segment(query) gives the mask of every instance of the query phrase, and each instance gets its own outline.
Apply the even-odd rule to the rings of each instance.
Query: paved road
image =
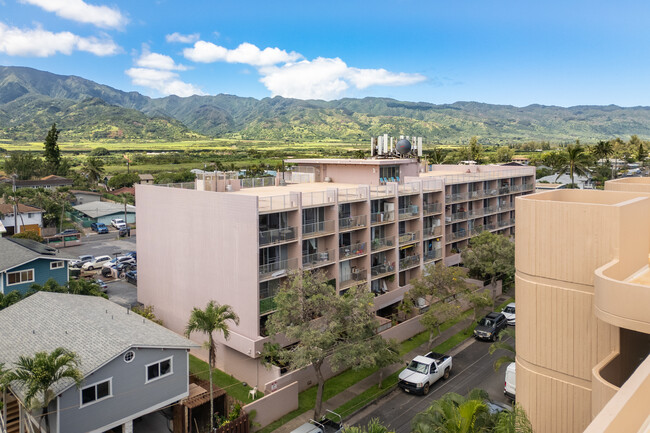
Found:
[[[348,422],[355,425],[365,425],[371,418],[377,418],[384,424],[397,433],[407,433],[411,431],[410,426],[411,420],[415,415],[428,407],[432,402],[448,392],[454,392],[464,395],[473,388],[480,388],[488,391],[492,400],[510,404],[508,400],[503,394],[504,378],[506,365],[502,366],[498,372],[494,372],[493,363],[500,354],[501,350],[489,356],[488,349],[491,343],[469,340],[466,347],[453,357],[453,371],[451,377],[446,381],[440,381],[433,386],[428,396],[419,396],[408,394],[399,389],[397,389],[351,418]]]

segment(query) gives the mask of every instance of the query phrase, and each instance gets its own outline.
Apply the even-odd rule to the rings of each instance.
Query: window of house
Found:
[[[33,268],[28,270],[25,270],[13,272],[7,272],[7,285],[11,285],[32,282],[34,282],[34,272]]]
[[[33,217],[33,213],[29,213],[27,214],[28,218],[32,218]]]
[[[50,270],[62,268],[64,267],[64,261],[54,261],[50,262]]]
[[[81,407],[112,397],[112,377],[110,379],[90,385],[85,387],[80,390],[81,402]]]
[[[152,364],[148,364],[145,368],[146,368],[146,383],[157,380],[168,375],[173,374],[172,363],[172,357],[170,357]]]

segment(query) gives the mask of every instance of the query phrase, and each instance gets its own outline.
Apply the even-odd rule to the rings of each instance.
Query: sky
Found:
[[[552,0],[538,1],[516,0],[396,0],[260,1],[236,0],[0,0],[0,65],[30,67],[63,75],[75,75],[126,91],[136,91],[155,98],[172,94],[182,96],[226,93],[259,99],[272,96],[331,100],[346,97],[360,98],[368,96],[438,104],[467,101],[524,106],[531,104],[567,106],[592,105],[648,106],[650,94],[650,2],[642,0]]]

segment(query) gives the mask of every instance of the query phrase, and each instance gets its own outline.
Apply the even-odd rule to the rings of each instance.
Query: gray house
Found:
[[[37,352],[48,351],[61,346],[78,354],[84,381],[78,389],[72,380],[65,379],[55,383],[53,391],[57,396],[48,408],[50,429],[51,433],[101,432],[121,426],[123,432],[132,432],[134,419],[175,403],[189,394],[188,374],[189,370],[188,350],[197,345],[173,332],[103,298],[56,293],[40,292],[0,311],[0,361],[10,368],[20,356],[32,356]],[[38,420],[40,410],[30,414],[19,402],[23,401],[24,390],[14,381],[3,396],[4,404],[2,412],[8,431],[29,419]]]
[[[125,219],[125,210],[123,204],[109,202],[95,201],[73,206],[73,208],[78,215],[91,220],[94,222],[103,223],[109,227],[112,219],[119,218]],[[136,222],[136,207],[131,205],[126,205],[126,222],[130,224]]]

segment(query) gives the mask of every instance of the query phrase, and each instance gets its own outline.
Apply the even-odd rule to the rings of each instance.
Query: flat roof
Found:
[[[524,200],[549,201],[572,203],[576,203],[613,206],[626,204],[632,201],[647,199],[649,195],[642,193],[619,191],[572,189],[558,189],[556,190],[546,191],[520,197],[517,199]]]
[[[285,163],[306,164],[320,164],[343,165],[385,165],[408,164],[417,163],[417,160],[412,158],[396,158],[392,159],[388,158],[384,159],[356,159],[334,158],[332,159],[322,158],[316,159],[288,159],[284,160]]]
[[[326,182],[314,182],[310,183],[288,184],[285,186],[270,186],[240,189],[239,191],[228,192],[228,194],[234,194],[258,196],[274,196],[288,194],[291,192],[322,192],[331,189],[336,189],[340,190],[349,189],[356,189],[366,185],[362,184]]]

